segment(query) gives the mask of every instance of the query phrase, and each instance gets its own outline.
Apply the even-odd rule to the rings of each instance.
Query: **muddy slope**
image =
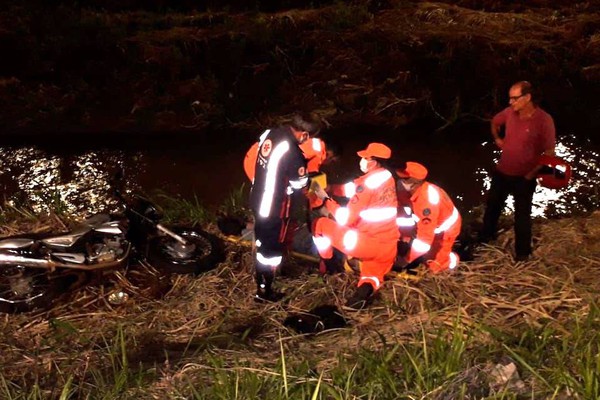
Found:
[[[317,109],[332,123],[349,123],[358,120],[398,126],[424,119],[443,127],[467,119],[485,119],[505,104],[507,87],[515,80],[528,79],[539,85],[545,96],[543,105],[554,115],[560,127],[575,124],[592,133],[599,128],[600,58],[600,5],[594,1],[553,1],[503,2],[491,0],[465,0],[440,2],[400,1],[311,2],[312,8],[299,8],[295,1],[232,2],[226,7],[208,4],[194,10],[193,2],[180,2],[174,7],[167,0],[144,2],[132,0],[123,2],[76,2],[11,2],[0,16],[0,55],[0,124],[2,132],[103,131],[147,131],[200,130],[210,127],[228,125],[259,126],[296,109]]]

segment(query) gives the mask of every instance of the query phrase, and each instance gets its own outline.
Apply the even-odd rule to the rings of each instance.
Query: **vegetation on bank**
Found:
[[[0,15],[0,54],[5,54],[0,70],[0,120],[3,132],[104,131],[149,131],[198,130],[217,125],[268,126],[274,118],[298,108],[316,110],[334,123],[361,119],[398,126],[423,118],[437,120],[440,129],[463,119],[489,117],[488,112],[504,105],[507,87],[516,80],[530,79],[547,94],[544,104],[561,125],[576,121],[591,133],[599,123],[597,100],[600,78],[599,6],[593,1],[554,1],[502,2],[481,0],[433,1],[288,1],[226,2],[230,6],[201,7],[194,2],[146,1],[107,2],[66,0],[52,2],[10,1]]]
[[[166,399],[416,399],[596,399],[600,397],[600,314],[597,273],[600,262],[600,214],[538,222],[535,226],[536,255],[531,261],[515,263],[511,256],[512,232],[503,233],[493,245],[480,248],[474,261],[464,262],[455,273],[410,280],[391,275],[372,306],[360,312],[339,311],[349,322],[347,326],[311,334],[300,334],[284,324],[286,317],[325,304],[341,306],[357,280],[349,274],[320,277],[311,262],[291,258],[279,280],[288,297],[280,304],[256,304],[252,299],[254,287],[251,249],[241,243],[229,242],[227,260],[216,269],[198,277],[161,275],[150,266],[118,272],[103,284],[67,294],[52,310],[0,316],[0,350],[4,357],[0,370],[0,397],[8,399]],[[19,231],[62,229],[69,221],[53,213],[39,217],[22,207],[4,206],[2,236]],[[194,217],[201,214],[195,206],[162,196],[162,204],[177,210],[173,215]],[[124,305],[111,305],[106,298],[115,286],[131,294]],[[139,283],[139,274],[160,276],[151,289]],[[235,204],[235,192],[229,201]]]

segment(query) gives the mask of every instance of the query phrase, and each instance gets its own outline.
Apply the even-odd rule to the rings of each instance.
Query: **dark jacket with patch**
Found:
[[[307,184],[306,162],[290,127],[284,126],[265,131],[259,139],[258,144],[259,148],[255,168],[255,175],[250,197],[250,205],[257,218],[281,217],[285,215],[286,204],[292,191],[300,189]]]

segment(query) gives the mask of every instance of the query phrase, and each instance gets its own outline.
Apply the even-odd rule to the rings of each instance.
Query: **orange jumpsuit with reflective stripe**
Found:
[[[368,282],[377,290],[382,284],[384,277],[391,269],[396,256],[399,233],[396,225],[397,201],[395,182],[390,172],[382,168],[378,168],[345,185],[346,193],[351,198],[346,207],[342,207],[332,199],[326,200],[325,205],[335,219],[325,218],[320,218],[315,221],[313,232],[313,239],[321,257],[327,260],[333,256],[333,246],[347,255],[361,260],[361,271],[358,286]]]
[[[439,187],[429,182],[424,182],[410,198],[409,202],[401,201],[397,223],[403,240],[408,234],[412,242],[406,261],[411,262],[421,256],[425,256],[429,268],[435,273],[455,268],[459,261],[458,255],[452,251],[453,244],[460,232],[462,220],[460,215],[447,193]],[[409,196],[402,196],[402,189],[398,197],[404,199]]]
[[[307,173],[316,173],[320,172],[320,169],[327,156],[326,145],[321,139],[317,138],[310,138],[303,143],[299,146],[302,151],[307,162]]]

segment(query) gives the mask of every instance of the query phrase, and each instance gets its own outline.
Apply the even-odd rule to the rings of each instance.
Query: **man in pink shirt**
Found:
[[[516,261],[522,261],[528,258],[532,250],[531,240],[532,236],[531,210],[533,194],[536,187],[536,177],[540,167],[538,160],[541,155],[554,155],[555,145],[555,127],[552,117],[538,106],[535,101],[532,85],[525,80],[514,84],[509,91],[509,106],[494,116],[491,123],[491,132],[496,145],[502,150],[500,159],[493,173],[480,238],[481,242],[487,242],[495,238],[499,219],[509,194],[513,194],[515,210],[514,220]],[[500,130],[504,125],[504,137],[500,137]]]

